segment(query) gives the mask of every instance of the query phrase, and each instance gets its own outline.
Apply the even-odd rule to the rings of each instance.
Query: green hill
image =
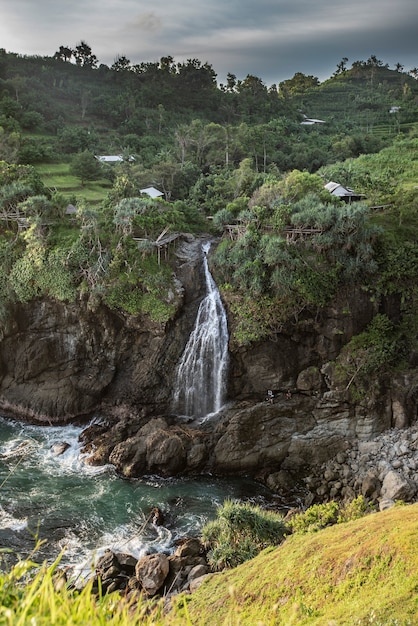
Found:
[[[418,622],[418,548],[416,539],[418,531],[418,505],[410,505],[367,516],[359,520],[337,525],[309,535],[292,535],[279,548],[266,550],[257,557],[233,570],[210,576],[191,597],[187,608],[192,626],[239,626],[288,626],[292,625],[333,626],[347,626],[373,624],[377,626],[415,626]]]
[[[353,68],[332,77],[315,87],[306,90],[301,94],[295,94],[292,100],[308,117],[319,118],[330,124],[381,136],[397,134],[401,129],[407,131],[416,123],[418,111],[416,99],[418,91],[417,81],[407,74],[374,64],[369,62],[353,64]]]

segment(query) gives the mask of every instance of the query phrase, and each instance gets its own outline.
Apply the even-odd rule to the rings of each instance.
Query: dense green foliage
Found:
[[[343,523],[360,518],[370,513],[375,512],[375,508],[362,496],[359,496],[353,500],[348,502],[342,502],[330,501],[325,503],[313,505],[303,512],[297,513],[288,521],[288,525],[292,532],[302,534],[310,532],[315,532],[338,523]]]
[[[47,296],[65,301],[85,296],[93,308],[101,302],[130,314],[148,314],[157,322],[165,322],[174,314],[176,303],[172,274],[173,248],[161,257],[155,242],[167,233],[209,231],[222,239],[210,262],[229,309],[233,342],[244,344],[275,336],[288,323],[313,318],[349,284],[357,284],[378,302],[395,295],[403,300],[402,327],[395,321],[399,337],[412,337],[416,326],[413,313],[416,296],[413,260],[416,256],[417,200],[417,156],[418,84],[416,73],[393,70],[373,56],[348,66],[343,58],[333,77],[321,84],[317,78],[299,73],[277,86],[266,87],[255,75],[241,80],[230,74],[225,85],[217,85],[214,68],[193,58],[182,64],[164,56],[159,62],[133,65],[123,56],[109,68],[101,64],[85,41],[74,48],[61,47],[53,57],[23,57],[0,50],[0,209],[2,241],[0,248],[0,290],[4,312],[8,302]],[[335,180],[365,195],[362,203],[343,204],[323,189],[326,181]],[[140,190],[155,185],[163,194],[163,199],[149,200]],[[120,155],[122,160],[112,165],[100,162],[93,155]],[[303,125],[304,114],[325,120],[323,124]],[[65,214],[69,202],[77,208],[74,215]]]

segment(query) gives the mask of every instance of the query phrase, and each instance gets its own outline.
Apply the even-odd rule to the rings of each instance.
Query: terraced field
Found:
[[[74,201],[74,198],[79,199],[83,199],[91,204],[98,204],[105,198],[111,186],[110,180],[102,179],[95,181],[88,181],[82,186],[79,179],[71,174],[68,163],[48,163],[42,164],[36,166],[36,170],[40,173],[42,180],[46,187],[53,191],[61,192],[68,199]]]

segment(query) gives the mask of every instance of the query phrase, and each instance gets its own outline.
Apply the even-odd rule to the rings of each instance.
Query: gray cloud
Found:
[[[318,76],[321,81],[329,77],[342,57],[349,57],[349,63],[368,58],[372,53],[391,66],[400,61],[407,70],[418,65],[418,7],[415,0],[354,0],[350,3],[340,0],[265,0],[179,0],[175,3],[159,0],[75,0],[71,2],[55,0],[0,0],[0,46],[9,51],[25,54],[51,55],[62,45],[76,45],[81,40],[86,40],[101,62],[110,65],[118,55],[124,54],[134,63],[157,60],[170,54],[177,61],[195,58],[211,64],[222,83],[228,71],[243,79],[248,73],[258,76],[268,85],[290,78],[297,71]]]

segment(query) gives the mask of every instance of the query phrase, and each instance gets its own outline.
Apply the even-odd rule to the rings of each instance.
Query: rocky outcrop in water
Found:
[[[275,492],[289,494],[298,483],[301,496],[309,503],[316,500],[334,498],[345,499],[362,494],[377,501],[383,497],[391,499],[396,488],[410,502],[418,492],[418,461],[414,431],[416,427],[413,397],[417,396],[418,376],[408,378],[409,387],[404,384],[404,397],[400,393],[400,381],[396,379],[386,391],[386,412],[380,412],[382,397],[378,395],[379,403],[370,397],[354,404],[345,390],[330,389],[320,393],[317,388],[318,375],[311,370],[300,377],[302,388],[276,394],[273,399],[261,402],[241,401],[226,409],[210,420],[185,423],[173,417],[161,417],[146,421],[125,419],[125,428],[120,420],[104,427],[100,435],[90,436],[86,430],[86,451],[90,454],[89,463],[112,463],[120,473],[128,477],[151,473],[164,475],[210,472],[221,475],[250,475],[260,480]],[[403,463],[402,457],[408,460],[406,475],[403,467],[402,480],[394,481]],[[375,457],[366,462],[363,457],[366,451],[375,451]],[[310,392],[306,388],[307,379],[316,381]],[[128,429],[131,433],[128,438],[120,435]]]

